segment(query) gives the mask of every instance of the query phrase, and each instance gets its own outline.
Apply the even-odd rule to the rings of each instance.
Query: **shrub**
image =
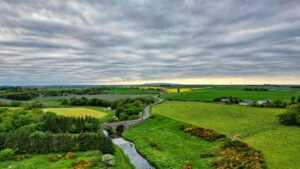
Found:
[[[73,159],[77,157],[77,154],[73,152],[67,152],[65,155],[64,159],[67,160]]]
[[[28,154],[24,154],[26,155],[18,155],[14,156],[14,159],[15,161],[19,161],[30,158],[30,155]]]
[[[228,141],[230,142],[225,142],[221,147],[221,157],[211,163],[211,167],[212,166],[219,169],[229,169],[233,168],[250,169],[264,169],[265,167],[264,163],[264,159],[261,152],[254,149],[247,144],[239,141]]]
[[[296,104],[289,106],[286,113],[280,114],[279,116],[279,120],[281,124],[288,125],[300,125],[300,104]]]
[[[205,158],[214,157],[216,156],[216,153],[214,152],[210,152],[212,153],[201,153],[200,156],[201,158]]]
[[[53,156],[48,156],[47,155],[46,160],[51,162],[55,162],[61,159],[62,157],[62,155],[51,155]]]
[[[0,152],[0,161],[10,160],[13,159],[14,155],[14,151],[11,149],[5,149],[1,151]]]
[[[185,131],[185,126],[183,124],[179,126],[179,129],[183,131],[184,129]]]
[[[192,169],[192,164],[190,163],[186,164],[183,166],[183,169]]]
[[[73,164],[73,169],[85,169],[92,165],[90,160],[80,160],[76,162]]]
[[[201,128],[203,127],[192,126],[194,127],[186,128],[184,131],[189,133],[193,135],[204,139],[208,141],[212,141],[216,140],[220,138],[227,137],[223,134],[220,134],[211,129]]]

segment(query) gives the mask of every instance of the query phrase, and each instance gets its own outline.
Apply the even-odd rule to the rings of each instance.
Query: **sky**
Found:
[[[300,0],[262,0],[258,1],[248,0],[107,0],[70,0],[66,1],[56,0],[47,1],[43,0],[0,0],[0,85],[38,85],[87,84],[129,84],[166,82],[188,84],[300,84]]]

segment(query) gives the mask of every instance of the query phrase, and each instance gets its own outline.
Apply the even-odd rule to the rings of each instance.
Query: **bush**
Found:
[[[85,169],[92,165],[91,161],[89,160],[80,160],[76,162],[73,164],[73,169]]]
[[[24,154],[26,155],[16,155],[14,158],[15,161],[19,161],[30,158],[31,156],[28,154]]]
[[[54,155],[52,156],[48,156],[47,155],[46,160],[50,162],[55,162],[61,159],[62,157],[62,155]]]
[[[286,113],[280,114],[279,116],[279,120],[281,124],[288,125],[300,125],[300,104],[296,104],[289,106]]]
[[[67,152],[65,155],[64,159],[67,160],[73,159],[77,157],[77,154],[73,152]]]
[[[228,141],[230,142],[225,142],[221,147],[221,157],[211,163],[211,167],[212,166],[219,169],[229,169],[233,168],[242,169],[264,169],[265,167],[264,163],[264,159],[261,152],[254,149],[245,143],[238,141]]]
[[[0,152],[0,161],[10,160],[13,159],[15,153],[14,152],[12,149],[5,149],[1,151]]]
[[[214,152],[210,152],[212,153],[201,153],[200,156],[201,158],[205,158],[214,157],[216,156],[216,153]]]
[[[212,141],[216,140],[220,138],[227,137],[223,134],[220,134],[211,129],[201,128],[203,127],[192,126],[194,127],[186,128],[184,131],[189,133],[193,135],[204,139],[208,141]]]

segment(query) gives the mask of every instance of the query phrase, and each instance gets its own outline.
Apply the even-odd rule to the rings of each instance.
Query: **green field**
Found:
[[[260,100],[264,100],[268,99],[273,100],[279,99],[282,100],[287,99],[289,100],[292,96],[296,97],[300,96],[300,92],[285,92],[265,91],[251,91],[231,90],[217,90],[205,89],[201,90],[202,89],[194,91],[181,93],[169,94],[164,94],[160,96],[163,98],[172,100],[193,101],[213,101],[213,99],[220,97],[229,96],[240,97],[238,98],[245,99],[250,99],[254,101]]]
[[[72,108],[46,108],[42,110],[45,112],[53,112],[59,115],[68,116],[77,117],[90,116],[98,118],[101,118],[107,115],[107,113],[105,112],[98,109],[98,110],[88,108],[74,107]],[[105,108],[101,109],[103,110]]]
[[[273,169],[280,169],[284,168],[291,169],[298,169],[300,165],[300,146],[299,142],[300,138],[300,127],[289,127],[278,124],[278,119],[276,116],[285,111],[282,109],[258,108],[212,103],[190,102],[182,102],[170,101],[153,107],[152,111],[153,113],[163,115],[178,120],[204,127],[213,129],[219,132],[227,134],[229,136],[240,135],[241,139],[263,152],[268,168]]]
[[[206,153],[210,152],[217,151],[218,147],[226,140],[222,139],[212,142],[208,142],[202,139],[193,136],[180,130],[179,131],[179,126],[184,123],[161,116],[157,115],[153,118],[151,118],[142,123],[130,128],[123,133],[124,137],[135,142],[137,148],[147,159],[153,163],[160,169],[181,169],[184,164],[190,163],[193,165],[193,169],[210,169],[209,163],[216,158],[200,158],[200,153]]]
[[[79,160],[90,160],[95,157],[88,155],[92,153],[92,151],[88,151],[86,152],[77,152],[77,158],[75,159],[67,160],[61,159],[58,161],[54,162],[50,162],[46,160],[46,157],[52,155],[56,155],[54,154],[36,155],[32,155],[32,157],[31,158],[20,161],[8,161],[0,162],[0,168],[3,169],[8,169],[10,165],[12,169],[71,169],[73,163]],[[116,166],[114,167],[110,167],[107,169],[133,169],[133,167],[130,163],[127,157],[122,152],[119,148],[116,148]],[[94,167],[89,167],[89,169],[97,169]],[[99,155],[98,158],[101,158],[101,155]],[[59,154],[63,155],[63,152]]]

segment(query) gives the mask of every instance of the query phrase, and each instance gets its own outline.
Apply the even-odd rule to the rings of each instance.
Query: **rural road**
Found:
[[[160,98],[157,96],[155,96],[154,99],[155,99],[155,103],[152,104],[145,107],[145,109],[144,109],[142,117],[138,118],[140,119],[132,120],[122,121],[118,122],[114,122],[108,123],[108,122],[101,124],[101,127],[105,127],[109,126],[113,128],[114,129],[116,129],[117,126],[122,125],[126,128],[130,126],[134,125],[143,121],[150,117],[150,114],[151,106],[162,103],[165,100],[161,98]]]

